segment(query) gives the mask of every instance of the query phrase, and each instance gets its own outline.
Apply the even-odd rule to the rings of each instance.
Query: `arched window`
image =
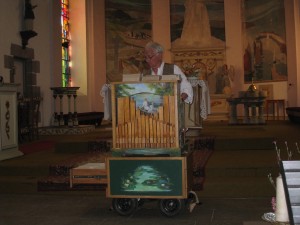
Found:
[[[61,24],[62,30],[61,34],[62,42],[62,87],[66,87],[71,86],[71,56],[70,37],[70,33],[69,18],[70,20],[69,13],[69,0],[61,0]]]

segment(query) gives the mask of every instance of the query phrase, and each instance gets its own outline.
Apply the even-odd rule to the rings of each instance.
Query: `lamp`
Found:
[[[254,72],[251,72],[251,82],[250,86],[249,86],[247,91],[251,92],[255,92],[257,89],[257,88],[254,83],[253,80],[254,76]]]

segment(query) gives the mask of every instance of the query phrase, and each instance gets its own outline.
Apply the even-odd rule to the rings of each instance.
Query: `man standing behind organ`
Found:
[[[150,42],[146,44],[145,49],[145,59],[150,68],[151,69],[145,70],[143,71],[143,75],[170,75],[172,74],[179,75],[181,80],[180,89],[181,99],[185,101],[186,103],[190,103],[191,105],[193,98],[193,90],[191,85],[187,79],[185,75],[177,65],[166,63],[163,60],[163,56],[164,48],[158,43],[154,42]]]

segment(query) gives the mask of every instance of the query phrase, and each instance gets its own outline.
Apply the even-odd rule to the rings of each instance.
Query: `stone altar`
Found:
[[[239,104],[243,104],[244,108],[244,112],[242,124],[265,124],[264,112],[263,107],[264,109],[264,104],[266,97],[263,92],[256,91],[252,92],[248,91],[244,91],[239,93],[239,97],[233,97],[227,98],[227,102],[229,103],[230,109],[229,121],[228,123],[232,125],[239,124],[238,118],[237,115],[237,105]]]

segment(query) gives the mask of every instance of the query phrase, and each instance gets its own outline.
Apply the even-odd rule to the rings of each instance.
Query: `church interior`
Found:
[[[0,26],[3,30],[0,41],[0,130],[0,225],[35,224],[155,224],[208,224],[235,225],[300,224],[299,195],[300,152],[298,147],[300,114],[300,56],[300,0],[270,0],[266,1],[250,0],[69,0],[13,0],[0,2]],[[164,46],[163,62],[176,64],[185,74],[193,89],[194,95],[192,104],[180,103],[177,91],[177,81],[160,80],[171,84],[172,90],[155,88],[156,80],[142,80],[142,72],[145,68],[144,46],[151,40]],[[143,170],[139,167],[132,176],[150,176],[149,180],[145,180],[149,189],[155,186],[157,171],[149,172],[151,163],[174,179],[164,185],[163,194],[152,191],[124,196],[140,186],[122,180],[122,188],[118,189],[115,181],[135,163],[139,166],[144,160],[148,163]],[[295,192],[291,191],[282,161],[295,165]],[[131,105],[139,104],[146,97],[151,98],[157,114],[148,114]],[[140,90],[139,84],[151,82],[147,96],[145,88],[137,94],[129,95],[131,89]],[[131,120],[136,122],[125,124],[132,113],[144,115]],[[164,167],[177,161],[183,164],[182,170],[175,163],[168,172]],[[160,100],[149,94],[154,88],[159,89]],[[185,205],[177,211],[172,208],[174,203]],[[140,139],[139,126],[147,131]],[[140,156],[149,150],[151,159]],[[125,156],[126,160],[119,165],[117,160]],[[180,178],[172,177],[180,170]],[[160,125],[161,118],[168,120]],[[162,93],[173,96],[166,98]],[[156,106],[162,101],[163,107]],[[132,81],[133,87],[127,88]],[[176,194],[183,188],[182,194]]]

